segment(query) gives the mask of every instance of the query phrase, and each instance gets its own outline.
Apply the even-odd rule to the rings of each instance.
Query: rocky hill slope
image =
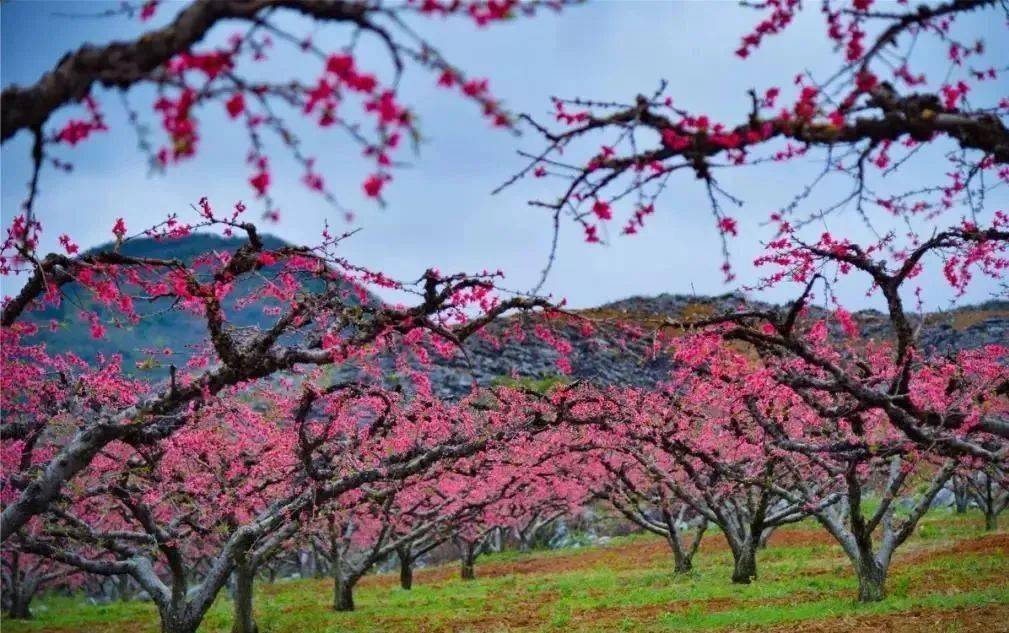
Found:
[[[482,385],[490,384],[504,376],[514,375],[535,379],[546,379],[557,376],[558,353],[549,345],[534,337],[527,337],[525,341],[499,349],[484,341],[474,340],[467,345],[470,364],[457,358],[434,369],[434,382],[445,395],[467,390],[474,377]],[[670,363],[664,358],[647,358],[644,341],[631,342],[621,347],[614,345],[614,333],[604,331],[591,337],[572,336],[571,378],[609,384],[650,385],[664,378],[670,369]],[[991,301],[983,304],[961,307],[948,312],[927,314],[920,335],[922,348],[942,353],[994,344],[1009,344],[1009,301]],[[743,299],[741,295],[731,294],[714,297],[663,294],[653,297],[633,297],[584,311],[587,316],[625,320],[645,328],[654,328],[668,319],[700,318],[738,309]],[[887,315],[874,310],[863,310],[852,315],[864,337],[874,339],[889,338],[892,334]],[[826,313],[814,307],[810,316],[817,317]],[[769,304],[749,303],[750,308],[767,308]]]
[[[86,297],[75,297],[72,285],[67,290],[72,300],[34,315],[41,325],[56,321],[60,326],[54,331],[44,328],[44,339],[51,353],[72,351],[88,359],[99,353],[121,353],[126,370],[144,366],[148,350],[169,347],[181,351],[202,341],[206,331],[200,322],[188,315],[169,310],[146,309],[152,314],[134,325],[109,328],[107,338],[95,341],[72,312],[88,308]],[[512,342],[501,348],[477,336],[467,342],[467,356],[438,361],[431,371],[433,384],[441,396],[457,396],[468,392],[474,380],[483,387],[511,377],[538,380],[557,378],[559,353],[540,339],[531,335],[521,342]],[[648,359],[645,339],[625,340],[619,331],[611,327],[601,327],[591,336],[581,336],[571,328],[571,378],[610,384],[650,385],[666,377],[670,368],[667,359]],[[920,335],[923,346],[943,353],[995,343],[1009,344],[1009,302],[993,302],[927,315]],[[651,329],[667,319],[690,319],[738,309],[743,297],[733,294],[711,297],[663,294],[652,297],[633,297],[584,311],[587,316],[603,319],[619,319]],[[209,235],[195,235],[185,240],[169,242],[137,240],[124,245],[124,252],[151,257],[177,257],[185,260],[212,249],[220,250],[236,247],[237,241]],[[864,336],[877,339],[891,336],[886,315],[869,310],[853,314]],[[269,321],[259,310],[226,306],[237,326],[263,326]],[[285,243],[275,237],[263,236],[269,248],[279,248]],[[490,331],[506,326],[494,323]],[[391,361],[388,376],[394,379]],[[350,367],[339,373],[351,373]]]

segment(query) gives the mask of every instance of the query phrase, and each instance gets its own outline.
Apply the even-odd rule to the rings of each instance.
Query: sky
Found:
[[[557,196],[561,181],[526,180],[494,196],[490,192],[524,164],[516,150],[536,151],[542,147],[533,133],[518,137],[489,127],[472,104],[435,86],[435,76],[414,67],[405,76],[400,95],[419,115],[425,143],[387,189],[385,209],[365,199],[359,185],[370,170],[346,139],[301,125],[307,153],[318,157],[319,171],[357,218],[351,225],[299,182],[301,170],[280,151],[273,151],[274,189],[283,218],[265,230],[293,242],[315,243],[326,220],[337,230],[361,229],[340,247],[347,258],[400,279],[416,279],[429,266],[446,272],[502,269],[507,287],[526,290],[535,285],[546,259],[552,234],[550,217],[526,201]],[[769,39],[748,61],[732,53],[760,16],[734,2],[668,2],[664,1],[595,2],[479,30],[466,20],[416,19],[411,26],[440,46],[441,53],[472,76],[485,76],[510,110],[548,117],[551,95],[625,101],[654,90],[664,78],[677,105],[724,120],[740,121],[748,110],[747,88],[787,87],[794,74],[807,70],[822,78],[837,68],[817,7],[810,6],[782,36]],[[820,165],[799,161],[788,165],[725,171],[720,184],[746,202],[730,213],[740,221],[740,235],[729,244],[737,281],[724,283],[720,245],[703,188],[689,176],[676,181],[657,204],[657,212],[638,236],[615,237],[605,246],[586,244],[578,226],[563,223],[556,263],[544,290],[578,308],[634,296],[666,293],[722,294],[754,282],[758,275],[750,264],[770,235],[762,220],[789,201]],[[84,248],[108,241],[115,218],[126,217],[131,231],[153,224],[172,211],[189,218],[190,206],[205,195],[220,209],[243,199],[256,211],[248,185],[247,142],[239,126],[228,125],[221,106],[198,112],[204,137],[198,157],[159,175],[150,175],[115,94],[100,93],[111,131],[57,154],[75,165],[72,176],[45,170],[36,211],[46,230],[42,248],[56,250],[56,236],[66,231]],[[165,23],[179,6],[167,2],[150,25],[127,19],[67,17],[117,4],[15,0],[0,5],[0,84],[32,83],[66,53],[86,42],[100,43],[137,36],[144,28]],[[24,198],[30,168],[28,135],[22,134],[0,147],[2,215],[5,226]],[[970,15],[959,25],[972,39],[985,38],[993,59],[1009,59],[1001,19]],[[893,177],[895,190],[916,189],[942,173],[941,162],[918,161]],[[296,32],[312,32],[315,44],[336,50],[346,42],[345,29],[317,28],[296,18],[282,17],[284,27]],[[921,278],[927,309],[947,308],[952,295],[934,270]],[[837,286],[844,304],[856,308],[881,305],[861,279]],[[847,213],[811,229],[867,238],[866,231],[854,215]],[[319,72],[302,55],[277,50],[272,61],[293,74]],[[946,67],[943,50],[919,50],[923,71],[941,73]],[[388,71],[388,59],[376,48],[365,48],[359,54],[360,66]],[[977,283],[961,302],[984,301],[996,290],[993,281]],[[782,287],[750,295],[779,303],[795,296],[795,287]],[[130,98],[154,126],[155,121],[142,91]],[[1005,189],[994,193],[988,204],[1009,208]],[[1004,78],[983,88],[1000,95],[1009,92]],[[212,33],[219,40],[235,30],[232,26]]]

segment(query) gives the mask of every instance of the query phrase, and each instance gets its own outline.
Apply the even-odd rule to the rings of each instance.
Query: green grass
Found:
[[[981,535],[982,520],[976,513],[961,517],[939,512],[926,516],[914,537],[899,551],[887,583],[888,599],[872,605],[855,605],[856,583],[847,560],[833,542],[816,538],[821,529],[809,522],[790,529],[791,545],[774,545],[758,554],[759,580],[745,587],[730,583],[731,557],[714,534],[695,558],[695,573],[678,577],[670,573],[671,559],[662,542],[646,535],[615,539],[605,547],[521,554],[509,552],[482,557],[477,564],[478,580],[465,583],[456,579],[454,566],[433,580],[428,572],[418,572],[413,591],[403,591],[388,578],[367,578],[354,594],[358,610],[350,614],[330,611],[331,585],[327,580],[301,580],[259,585],[257,616],[262,633],[283,633],[299,631],[495,631],[730,630],[845,617],[1009,603],[1009,553],[1004,539],[979,541],[985,547],[970,547]],[[36,620],[28,623],[4,622],[4,632],[51,631],[157,631],[157,616],[151,604],[136,602],[91,606],[79,600],[51,596],[35,602]],[[218,633],[231,630],[230,603],[224,597],[214,605],[201,630]],[[519,564],[525,573],[504,573]]]

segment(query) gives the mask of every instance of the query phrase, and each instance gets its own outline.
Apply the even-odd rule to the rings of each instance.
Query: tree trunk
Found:
[[[985,531],[994,531],[997,527],[997,514],[995,510],[997,502],[993,491],[992,478],[989,473],[984,473],[985,479],[984,503],[982,506],[985,516]]]
[[[674,573],[681,574],[689,573],[692,569],[692,560],[681,552],[674,549]]]
[[[313,543],[313,554],[315,561],[315,577],[320,579],[330,576],[331,569],[330,560],[324,552]]]
[[[456,541],[460,551],[461,572],[460,576],[462,580],[475,580],[475,575],[474,567],[475,563],[477,543],[464,540],[460,538]]]
[[[166,613],[162,612],[161,617],[161,629],[162,633],[196,633],[199,622],[194,623],[188,618],[184,617],[184,615],[178,612]]]
[[[475,580],[475,573],[474,566],[475,564],[474,557],[470,556],[464,556],[461,563],[461,580]]]
[[[253,610],[253,591],[255,570],[253,566],[242,561],[238,560],[234,571],[235,577],[234,610],[234,618],[232,633],[258,633],[258,628],[255,621]]]
[[[674,573],[678,574],[689,573],[692,569],[692,557],[685,553],[678,534],[674,531],[667,535],[667,540],[673,553],[674,563]]]
[[[312,577],[314,573],[311,565],[310,552],[300,549],[297,552],[298,576],[303,579]]]
[[[116,587],[117,599],[120,601],[129,601],[132,597],[130,578],[128,575],[122,574],[117,577],[116,582]]]
[[[881,601],[884,597],[884,584],[886,575],[886,571],[873,560],[868,560],[857,565],[856,570],[859,583],[859,588],[858,601],[864,603]]]
[[[953,479],[952,489],[954,494],[955,510],[956,514],[964,514],[967,510],[969,502],[969,497],[966,483],[958,476]]]
[[[33,618],[29,607],[33,596],[27,592],[21,590],[12,593],[10,597],[11,602],[8,617],[11,619],[25,620]]]
[[[755,549],[755,543],[748,541],[738,547],[733,548],[734,566],[732,577],[732,582],[740,584],[749,584],[757,575]]]
[[[405,590],[409,590],[412,588],[413,576],[413,560],[408,556],[399,555],[400,567],[400,578],[401,588]]]
[[[337,611],[354,611],[353,588],[356,578],[344,574],[343,553],[340,548],[337,527],[331,514],[329,520],[331,563],[331,568],[334,581],[334,599],[333,608]]]
[[[354,611],[353,588],[354,582],[350,580],[337,576],[334,586],[334,609],[337,611]]]
[[[29,606],[31,601],[33,592],[29,591],[21,570],[19,553],[15,551],[11,553],[10,563],[11,567],[10,571],[11,585],[6,589],[9,594],[10,606],[8,613],[8,617],[12,619],[28,619],[32,618]]]

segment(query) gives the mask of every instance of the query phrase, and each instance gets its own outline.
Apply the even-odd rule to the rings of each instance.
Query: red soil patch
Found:
[[[997,534],[990,534],[979,537],[957,542],[949,546],[938,549],[917,552],[909,556],[901,558],[895,563],[899,566],[914,565],[937,557],[970,554],[998,554],[1002,556],[1009,556],[1009,533],[1001,533]]]
[[[544,623],[544,617],[540,612],[542,607],[554,600],[556,596],[540,599],[540,595],[535,595],[535,602],[524,601],[513,610],[503,613],[498,613],[466,621],[451,630],[460,630],[469,632],[527,630],[539,628]]]
[[[608,546],[589,548],[564,555],[533,556],[519,560],[482,563],[478,560],[476,568],[477,577],[492,578],[510,575],[549,574],[561,573],[602,566],[614,570],[639,569],[671,565],[672,555],[668,545],[660,539],[649,539],[616,546]],[[793,529],[777,530],[771,537],[768,547],[796,547],[834,544],[833,538],[823,530]],[[460,572],[456,566],[448,565],[435,568],[415,570],[414,583],[432,584],[456,578]],[[703,553],[721,552],[729,549],[722,534],[709,534],[704,537],[700,548]],[[364,586],[393,586],[398,583],[398,576],[393,573],[365,577],[360,584]]]
[[[824,620],[808,620],[774,628],[769,631],[792,632],[800,630],[806,633],[946,633],[950,631],[983,631],[987,633],[1009,633],[1009,605],[1000,604],[957,608],[948,610],[916,609],[890,614],[863,616],[845,616]]]
[[[672,558],[668,547],[663,541],[650,540],[618,546],[586,549],[572,554],[562,555],[534,556],[513,561],[498,561],[481,564],[479,559],[475,570],[479,578],[491,578],[511,575],[552,574],[602,566],[614,569],[630,569],[654,566],[667,563]],[[460,572],[457,566],[448,565],[436,568],[417,570],[414,575],[414,583],[434,583],[456,578]],[[391,574],[368,576],[361,581],[361,585],[390,586],[398,584],[398,576]]]
[[[768,547],[806,547],[818,545],[834,545],[838,543],[826,530],[818,529],[814,530],[802,529],[780,529],[772,533],[768,543]]]
[[[893,614],[845,617],[822,621],[806,621],[770,630],[859,633],[874,631],[908,633],[920,631],[984,630],[988,633],[1009,633],[1009,604],[948,610],[917,609]],[[601,566],[619,570],[657,567],[669,564],[670,553],[664,541],[656,539],[639,541],[622,545],[589,549],[569,555],[555,556],[535,556],[517,561],[478,563],[477,572],[480,577],[568,572]],[[696,611],[710,613],[747,608],[748,604],[768,604],[767,600],[752,601],[729,598],[715,598],[707,600],[683,601],[628,607],[600,607],[572,613],[571,629],[616,627],[625,622],[631,622],[645,630],[661,616]],[[513,611],[455,623],[461,630],[486,632],[534,629],[543,626],[549,606],[555,598],[547,592],[524,595],[524,603]],[[1009,534],[996,534],[959,542],[943,548],[917,552],[898,561],[894,567],[904,568],[938,558],[967,554],[986,554],[1009,557]],[[989,586],[1002,578],[1001,573],[997,577],[985,574],[965,579],[937,575],[915,581],[914,594],[920,595],[949,591],[958,592]],[[836,544],[827,532],[795,528],[776,531],[770,542],[770,547],[802,547]],[[437,582],[456,577],[458,570],[454,565],[428,570],[419,570],[415,575],[415,582]],[[724,551],[728,547],[720,533],[706,536],[701,547],[706,553]],[[817,599],[817,593],[775,600],[771,603],[789,604]],[[378,585],[392,585],[398,579],[393,575],[371,576],[365,580]],[[421,631],[439,630],[437,626],[411,621],[410,626]],[[835,567],[808,571],[812,574],[838,573]],[[959,623],[961,629],[950,628]]]
[[[73,625],[71,626],[48,626],[39,629],[31,628],[32,631],[42,631],[45,633],[107,633],[110,631],[117,633],[156,633],[158,629],[157,625],[143,622],[118,622],[114,624],[102,623]]]
[[[739,600],[732,598],[720,597],[703,600],[685,601],[673,601],[669,603],[618,607],[608,607],[600,606],[573,614],[572,624],[598,626],[604,624],[617,624],[624,621],[643,623],[654,621],[661,616],[669,614],[680,614],[695,610],[711,613],[731,610],[745,605],[746,601]]]
[[[1005,569],[1000,566],[989,570],[975,570],[968,574],[955,572],[951,574],[937,573],[924,575],[915,578],[909,594],[919,596],[938,593],[951,594],[985,589],[1006,584]],[[895,569],[897,573],[911,565],[925,563],[930,560],[968,555],[982,555],[1009,561],[1009,534],[994,534],[957,543],[951,546],[924,552],[917,552],[897,562]]]
[[[864,633],[880,631],[890,633],[965,631],[984,631],[988,633],[1009,633],[1009,604],[943,609],[921,609],[881,615],[859,615],[855,607],[850,615],[823,620],[804,620],[768,629],[774,632],[810,631],[814,633]],[[607,547],[591,548],[559,555],[536,555],[519,560],[478,563],[477,574],[481,577],[569,572],[601,566],[615,570],[670,567],[671,557],[667,544],[659,539],[648,539]],[[570,629],[616,630],[623,622],[630,622],[635,630],[651,630],[663,615],[692,612],[713,613],[745,609],[758,604],[798,604],[818,599],[822,594],[806,592],[775,600],[745,600],[727,597],[704,600],[677,600],[660,604],[614,607],[601,606],[571,613]],[[384,629],[417,631],[421,633],[524,631],[540,629],[550,620],[551,608],[558,598],[552,591],[524,592],[513,609],[451,622],[428,620],[421,616],[380,618]],[[1009,534],[1001,533],[964,540],[948,545],[912,552],[894,562],[895,576],[929,561],[967,555],[983,555],[1009,560]],[[1004,567],[990,573],[960,574],[917,574],[911,589],[912,596],[954,593],[995,586],[1005,581]],[[835,544],[825,531],[791,528],[777,531],[771,538],[770,547],[797,547]],[[415,572],[415,583],[434,583],[456,578],[459,572],[457,565],[439,567]],[[73,627],[74,631],[108,631],[138,633],[155,629],[151,624],[130,622],[90,627]],[[706,553],[725,551],[727,547],[721,534],[709,534],[701,544]],[[393,586],[399,582],[397,573],[364,577],[362,585]],[[817,570],[801,570],[803,574],[848,573],[847,563],[839,558],[836,565]],[[329,580],[319,580],[318,590],[322,596],[330,591]],[[327,608],[323,602],[316,606],[292,605],[288,609]],[[47,633],[71,633],[68,629],[46,628]],[[281,586],[264,585],[263,590],[269,594]]]

